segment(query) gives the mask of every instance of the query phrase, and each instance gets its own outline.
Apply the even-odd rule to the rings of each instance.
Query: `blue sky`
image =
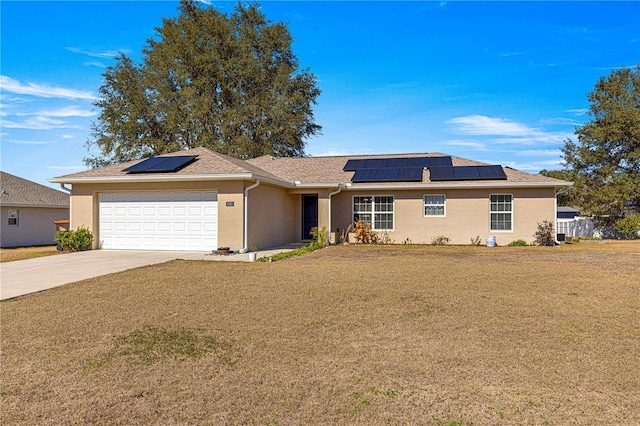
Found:
[[[587,95],[599,78],[621,67],[640,64],[640,2],[473,2],[265,1],[260,6],[270,20],[287,22],[301,66],[317,75],[322,94],[315,109],[316,122],[324,127],[322,134],[308,140],[306,152],[310,155],[440,152],[536,173],[541,169],[561,169],[561,145],[587,118]],[[141,49],[164,17],[176,16],[178,1],[80,1],[62,2],[1,1],[1,110],[1,170],[44,184],[48,178],[84,170],[83,159],[89,154],[83,144],[90,136],[90,127],[99,112],[91,105],[102,82],[102,74],[119,50],[139,61]],[[235,2],[215,2],[215,7],[224,13],[232,12]]]

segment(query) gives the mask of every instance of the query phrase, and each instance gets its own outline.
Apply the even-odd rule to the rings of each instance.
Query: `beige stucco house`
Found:
[[[53,221],[69,219],[69,212],[70,198],[69,194],[36,183],[5,172],[0,172],[0,200],[1,212],[0,247],[36,246],[41,245],[52,245],[56,230]]]
[[[51,182],[72,186],[71,227],[88,226],[95,237],[94,249],[195,250],[210,251],[222,246],[235,250],[272,247],[285,243],[308,240],[311,227],[327,227],[333,241],[356,218],[371,222],[374,230],[384,233],[394,242],[430,243],[435,236],[447,236],[453,244],[469,244],[472,237],[495,236],[498,246],[517,239],[532,240],[538,223],[544,220],[554,221],[556,214],[556,194],[570,186],[569,182],[440,154],[415,154],[286,158],[261,157],[248,160],[239,160],[201,147],[153,158],[52,178]]]

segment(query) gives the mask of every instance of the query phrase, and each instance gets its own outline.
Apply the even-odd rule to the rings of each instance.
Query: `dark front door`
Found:
[[[302,195],[302,239],[312,239],[311,228],[318,226],[318,194],[314,195]]]

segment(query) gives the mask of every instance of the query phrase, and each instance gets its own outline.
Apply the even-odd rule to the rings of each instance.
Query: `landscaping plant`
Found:
[[[633,239],[636,233],[640,232],[640,215],[634,214],[625,217],[619,220],[615,223],[615,227],[616,231],[624,235],[626,239]]]
[[[536,245],[541,246],[555,246],[554,227],[553,223],[545,219],[542,223],[538,223],[537,230],[534,235]]]
[[[80,227],[76,230],[58,231],[55,236],[54,239],[64,251],[81,251],[88,250],[91,246],[93,238],[88,228]]]

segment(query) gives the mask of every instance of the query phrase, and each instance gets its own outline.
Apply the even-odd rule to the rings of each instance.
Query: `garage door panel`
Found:
[[[106,249],[186,250],[211,250],[217,248],[217,225],[218,219],[217,194],[213,192],[171,192],[159,193],[104,193],[99,196],[100,205],[99,234],[102,247]]]

